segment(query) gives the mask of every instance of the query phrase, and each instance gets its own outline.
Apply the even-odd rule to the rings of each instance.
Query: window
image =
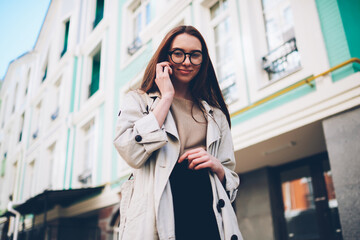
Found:
[[[10,189],[11,189],[11,193],[14,197],[15,194],[14,194],[16,191],[15,192],[17,181],[16,182],[17,177],[18,163],[17,159],[13,164],[13,171],[12,169],[13,174],[12,179],[13,177],[12,185]]]
[[[148,0],[141,0],[141,2],[140,0],[135,8],[134,7],[133,14],[133,27],[134,31],[133,34],[133,38],[135,39],[139,36],[141,31],[150,23],[151,18],[151,14],[150,1]]]
[[[6,164],[7,152],[6,153],[5,151],[4,156],[2,160],[1,167],[0,177],[4,177],[5,175],[6,168]]]
[[[47,161],[43,164],[45,164],[44,168],[45,166],[46,171],[44,171],[45,176],[44,177],[45,188],[48,189],[52,189],[53,187],[53,181],[52,181],[54,173],[54,167],[55,155],[56,143],[54,143],[49,147],[47,149],[47,153],[48,157],[43,160]]]
[[[60,93],[61,81],[60,79],[55,83],[54,90],[54,94],[52,95],[52,99],[54,99],[52,109],[51,120],[55,120],[58,117],[60,108]]]
[[[234,45],[232,33],[231,28],[231,22],[229,14],[228,0],[222,0],[215,3],[210,9],[211,23],[213,30],[214,34],[214,38],[216,58],[216,70],[219,83],[221,89],[226,102],[228,104],[232,103],[238,99],[237,95],[238,91],[236,83],[236,79],[234,61]]]
[[[13,100],[12,113],[16,112],[15,111],[17,99],[18,89],[18,84],[16,84],[15,91],[15,93],[13,97]]]
[[[92,173],[93,163],[95,159],[94,153],[95,143],[94,145],[95,137],[94,131],[95,127],[94,120],[92,120],[82,128],[83,135],[82,162],[82,166],[79,168],[83,170],[82,171],[78,178],[78,179],[82,184],[87,185],[91,185],[92,179]]]
[[[266,30],[266,34],[269,53],[263,57],[263,68],[268,74],[270,80],[278,79],[291,73],[299,69],[300,67],[300,56],[296,44],[296,43],[292,10],[290,4],[290,0],[262,0],[263,4],[263,12]]]
[[[44,82],[47,76],[48,65],[46,64],[44,68],[43,73],[42,82]]]
[[[41,100],[36,106],[34,109],[34,112],[32,122],[32,139],[34,139],[35,140],[38,136],[39,132],[39,128],[40,124],[39,125],[40,118],[41,104],[42,106]]]
[[[94,22],[93,27],[94,29],[103,18],[104,10],[104,0],[96,0],[96,5],[95,18]]]
[[[92,66],[91,81],[89,87],[88,97],[90,98],[94,93],[98,91],[99,87],[100,78],[101,52],[101,48],[92,58]]]
[[[151,13],[151,4],[149,0],[139,0],[136,4],[134,8],[132,10],[132,28],[133,32],[131,42],[129,46],[128,47],[128,51],[129,55],[133,55],[141,46],[142,45],[140,37],[141,32],[144,30],[146,26],[150,23],[152,18]]]
[[[25,177],[24,192],[24,198],[22,199],[26,199],[30,197],[31,197],[32,191],[33,193],[34,175],[34,168],[36,160],[34,159],[29,163],[27,164],[26,169]]]
[[[29,83],[30,79],[30,69],[29,69],[26,80],[25,91],[24,96],[27,96],[28,92]]]
[[[277,202],[279,201],[283,203],[283,208],[275,209],[279,212],[276,221],[284,222],[283,226],[275,230],[278,231],[278,235],[289,236],[287,239],[343,239],[341,235],[342,231],[339,218],[338,204],[332,179],[330,165],[328,160],[326,154],[319,155],[288,164],[279,167],[279,177],[278,187],[281,187],[278,196],[276,193],[273,200]]]
[[[64,33],[64,44],[63,49],[61,53],[61,57],[66,53],[68,45],[68,41],[69,31],[70,20],[69,20],[64,23],[65,27],[64,30],[65,28]]]
[[[21,116],[20,123],[20,130],[18,142],[21,142],[22,141],[22,137],[24,124],[24,112]]]
[[[7,118],[8,119],[7,113],[8,109],[8,96],[6,96],[5,99],[4,103],[1,105],[5,106],[3,107],[2,118],[2,122],[1,127],[3,128],[5,126],[5,122]]]

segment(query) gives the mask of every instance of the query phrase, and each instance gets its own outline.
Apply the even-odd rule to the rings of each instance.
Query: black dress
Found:
[[[177,163],[172,172],[170,178],[170,183],[172,192],[174,209],[175,223],[175,228],[176,240],[200,240],[204,239],[209,240],[220,240],[220,236],[213,208],[213,196],[208,169],[196,170],[192,170],[188,169],[188,163],[185,159],[181,164]]]

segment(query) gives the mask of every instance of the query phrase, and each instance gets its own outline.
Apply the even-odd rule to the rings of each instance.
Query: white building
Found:
[[[1,88],[0,137],[1,174],[0,179],[0,208],[4,217],[0,231],[13,216],[6,210],[9,195],[13,196],[14,207],[22,214],[19,238],[32,233],[38,240],[48,235],[55,239],[79,239],[78,236],[89,236],[85,239],[116,239],[119,187],[131,171],[115,150],[112,143],[118,109],[124,93],[139,84],[146,64],[167,31],[179,24],[195,25],[205,37],[221,88],[230,110],[237,168],[241,181],[235,206],[240,227],[245,239],[352,239],[360,234],[356,227],[360,221],[358,211],[350,203],[356,201],[358,195],[359,143],[360,64],[359,34],[360,30],[355,18],[359,13],[360,5],[359,1],[331,0],[183,0],[115,0],[67,1],[52,0],[34,49],[11,62]],[[9,234],[14,230],[11,224]]]

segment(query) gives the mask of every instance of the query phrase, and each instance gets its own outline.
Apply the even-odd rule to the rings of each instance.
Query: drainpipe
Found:
[[[10,212],[14,214],[15,214],[15,218],[14,235],[13,240],[17,240],[18,234],[19,221],[20,219],[21,214],[13,208],[13,206],[12,199],[11,199],[8,204],[7,209]]]

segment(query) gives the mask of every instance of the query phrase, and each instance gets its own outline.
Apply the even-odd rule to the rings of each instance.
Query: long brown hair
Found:
[[[230,127],[231,125],[229,112],[226,105],[215,74],[214,68],[209,56],[207,46],[203,37],[199,31],[192,26],[187,26],[183,25],[174,28],[168,32],[168,33],[164,38],[148,64],[144,74],[140,89],[143,91],[148,93],[158,91],[158,88],[155,82],[156,74],[156,64],[168,60],[168,52],[175,37],[184,33],[194,36],[200,40],[202,47],[203,62],[199,71],[195,78],[189,83],[189,90],[195,103],[199,105],[204,112],[202,105],[200,104],[201,100],[205,100],[210,105],[214,107],[220,108],[225,115]]]

